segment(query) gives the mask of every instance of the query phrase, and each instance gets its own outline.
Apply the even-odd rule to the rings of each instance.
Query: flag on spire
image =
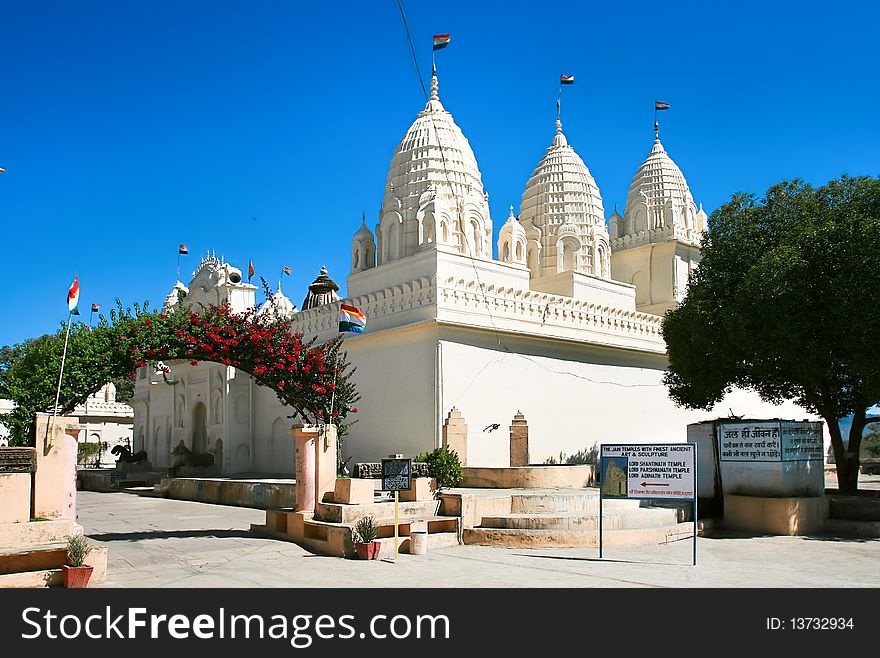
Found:
[[[249,262],[248,273],[248,282],[250,283],[251,279],[255,273],[255,270],[253,265],[252,258]]]
[[[100,304],[94,303],[91,306],[91,313],[98,312],[100,308]]]
[[[291,275],[292,269],[288,266],[284,266],[282,269],[283,273],[287,275]]]
[[[668,103],[657,101],[655,101],[655,111],[666,110],[670,108],[670,106]]]
[[[565,85],[574,84],[574,75],[567,75],[561,74],[560,79],[560,83],[561,85]]]
[[[68,292],[67,299],[69,311],[71,315],[80,315],[77,308],[80,289],[78,281],[78,275],[77,275],[72,286],[70,288]]]
[[[186,245],[181,243],[179,246],[179,255],[188,255],[188,250],[186,246]]]
[[[448,46],[451,40],[451,36],[448,34],[442,34],[438,35],[434,35],[433,40],[433,52],[444,48]]]

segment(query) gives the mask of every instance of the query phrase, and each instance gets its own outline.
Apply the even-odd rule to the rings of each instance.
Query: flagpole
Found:
[[[59,376],[55,401],[53,408],[53,415],[50,432],[49,443],[51,446],[54,442],[54,433],[60,396],[60,392],[67,349],[69,336],[73,312],[69,311],[68,321],[66,330],[65,339]]]

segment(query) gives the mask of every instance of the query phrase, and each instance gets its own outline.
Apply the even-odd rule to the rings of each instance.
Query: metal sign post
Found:
[[[697,515],[697,464],[695,444],[678,443],[674,444],[602,444],[599,463],[600,469],[599,478],[600,486],[599,509],[599,557],[603,558],[603,526],[602,515],[604,498],[688,501],[693,504],[693,564],[696,565]]]
[[[395,489],[394,494],[395,511],[394,518],[394,560],[398,560],[399,540],[399,491]]]
[[[603,509],[603,504],[602,487],[604,468],[604,458],[600,458],[600,466],[599,481],[600,485],[599,508],[599,558],[603,558],[603,537],[602,533],[603,525],[602,527]]]
[[[382,459],[382,491],[393,491],[394,495],[394,561],[398,559],[399,545],[399,491],[412,489],[412,460],[398,457]]]

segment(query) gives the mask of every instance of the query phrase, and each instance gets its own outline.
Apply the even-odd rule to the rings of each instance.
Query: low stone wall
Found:
[[[488,467],[463,467],[463,479],[459,486],[477,488],[581,488],[593,485],[595,480],[595,471],[593,465],[532,465],[528,466],[490,468]]]
[[[274,482],[201,478],[165,478],[160,485],[160,491],[166,496],[173,499],[264,509],[293,507],[295,500],[296,490],[294,482]]]

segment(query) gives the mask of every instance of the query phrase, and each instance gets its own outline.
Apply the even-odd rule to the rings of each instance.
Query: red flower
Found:
[[[358,408],[356,407],[354,407],[351,409],[352,413],[358,413]]]
[[[198,365],[198,361],[196,360],[191,360],[190,363],[191,366],[195,366]]]
[[[145,320],[145,325],[149,328],[151,328],[153,323],[148,319]]]

